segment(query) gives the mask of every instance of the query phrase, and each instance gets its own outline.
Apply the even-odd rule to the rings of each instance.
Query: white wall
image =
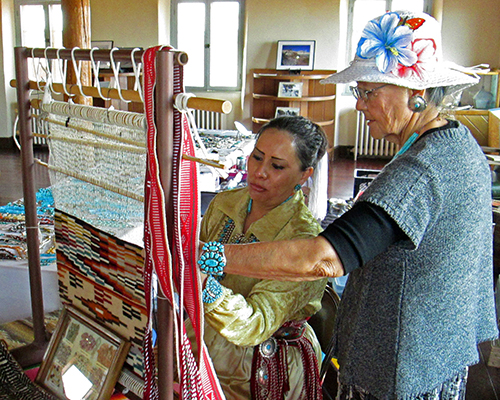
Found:
[[[443,37],[443,53],[444,59],[466,66],[471,66],[486,62],[493,67],[500,68],[500,0],[454,0],[444,2],[442,27]]]
[[[142,47],[146,48],[159,44],[158,14],[159,10],[159,0],[142,0],[138,1],[124,0],[91,0],[91,34],[92,40],[113,40],[116,47]]]

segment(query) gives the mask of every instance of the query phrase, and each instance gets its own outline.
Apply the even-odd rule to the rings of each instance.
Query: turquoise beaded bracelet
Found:
[[[202,301],[205,303],[210,304],[216,301],[220,297],[221,297],[223,292],[221,284],[211,275],[209,275],[206,281],[205,286],[202,293]]]
[[[198,262],[200,268],[203,273],[210,275],[215,275],[219,276],[223,275],[223,271],[226,264],[226,260],[224,250],[224,245],[218,242],[212,241],[204,244],[202,250],[202,254]]]

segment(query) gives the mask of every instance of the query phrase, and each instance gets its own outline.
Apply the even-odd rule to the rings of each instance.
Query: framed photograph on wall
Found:
[[[278,41],[277,60],[276,70],[313,70],[314,66],[315,50],[315,40],[306,40],[302,41],[296,40],[298,41]]]
[[[287,116],[299,116],[300,114],[300,108],[290,107],[276,107],[275,115],[275,119],[276,117]]]
[[[91,48],[96,47],[100,49],[106,49],[111,50],[113,47],[114,41],[112,40],[104,40],[100,41],[91,41]]]
[[[276,97],[293,98],[301,98],[302,96],[302,91],[303,83],[301,82],[279,82],[278,92],[278,96]]]
[[[36,383],[61,400],[73,399],[102,400],[110,398],[128,352],[130,344],[106,328],[82,314],[72,307],[64,306],[58,323],[36,377]]]

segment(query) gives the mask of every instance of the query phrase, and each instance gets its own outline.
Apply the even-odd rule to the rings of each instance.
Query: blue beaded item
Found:
[[[206,281],[205,287],[202,293],[202,301],[205,303],[210,304],[214,302],[221,297],[223,292],[221,284],[211,275],[209,275]]]
[[[226,260],[224,252],[224,245],[218,242],[213,241],[205,243],[202,249],[203,252],[198,262],[200,268],[203,273],[211,275],[215,275],[219,276],[223,275],[223,271],[226,264]]]

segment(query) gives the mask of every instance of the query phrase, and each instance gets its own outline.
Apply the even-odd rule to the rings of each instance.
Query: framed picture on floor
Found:
[[[65,306],[49,344],[48,349],[42,362],[36,378],[36,383],[52,394],[63,400],[71,399],[102,400],[110,398],[128,352],[130,344],[112,332],[95,321],[88,318],[73,307]]]

